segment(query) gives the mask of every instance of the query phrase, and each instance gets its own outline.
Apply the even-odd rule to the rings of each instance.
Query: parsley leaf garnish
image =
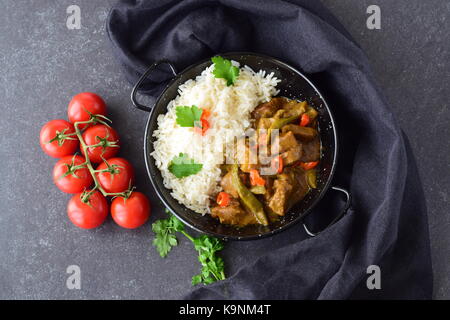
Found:
[[[224,246],[222,241],[216,238],[209,236],[204,235],[193,239],[194,246],[198,253],[199,254],[198,259],[202,266],[201,273],[192,277],[192,286],[201,283],[208,284],[212,283],[216,281],[225,279],[224,268],[224,263],[222,258],[216,255],[216,252],[222,250]]]
[[[203,165],[195,163],[193,159],[188,158],[186,154],[182,153],[181,152],[178,156],[174,157],[170,163],[169,162],[168,170],[178,178],[181,178],[189,176],[197,173],[202,169]]]
[[[176,122],[182,127],[201,127],[201,124],[200,119],[203,111],[204,110],[194,105],[190,106],[192,107],[186,106],[176,106]]]
[[[216,79],[217,78],[222,78],[226,80],[227,82],[227,86],[233,85],[235,83],[236,79],[239,75],[239,68],[235,66],[233,66],[230,60],[224,58],[219,56],[216,56],[212,58],[211,59],[214,64],[213,76],[214,75]]]
[[[173,247],[178,245],[178,242],[174,232],[183,230],[184,226],[181,221],[174,216],[171,216],[167,219],[163,219],[159,220],[152,224],[152,229],[156,236],[154,240],[153,239],[153,244],[157,249],[161,257],[165,257],[169,253]]]
[[[174,232],[179,232],[188,238],[194,245],[195,250],[198,252],[198,259],[202,266],[201,273],[192,277],[192,285],[196,285],[201,283],[205,284],[209,284],[219,280],[225,280],[224,265],[224,260],[216,254],[216,253],[224,248],[224,245],[222,241],[213,237],[205,235],[195,238],[189,235],[184,229],[184,224],[174,216],[173,217],[166,208],[166,212],[170,215],[168,219],[161,219],[152,224],[152,229],[156,235],[153,244],[161,255],[161,257],[165,257],[178,242]]]

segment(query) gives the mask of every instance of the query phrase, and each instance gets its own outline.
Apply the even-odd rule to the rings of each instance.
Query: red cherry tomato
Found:
[[[101,225],[105,220],[108,214],[108,203],[106,199],[99,191],[95,191],[89,198],[89,204],[82,202],[81,197],[81,193],[74,195],[70,200],[68,204],[67,209],[68,216],[72,223],[77,226],[84,229],[90,229],[95,228]]]
[[[309,170],[314,168],[318,165],[319,161],[315,161],[313,162],[300,162],[299,166],[300,165],[304,170]]]
[[[258,170],[254,169],[250,170],[250,181],[251,185],[256,186],[264,186],[266,182],[265,179],[262,178],[259,173]]]
[[[95,145],[101,143],[103,144],[103,146],[93,147],[88,148],[88,156],[91,162],[95,163],[99,163],[103,161],[103,159],[108,159],[115,156],[119,150],[119,137],[116,131],[112,128],[102,124],[98,124],[88,128],[84,131],[82,135],[84,142],[88,145]],[[82,147],[82,152],[84,156],[86,156],[84,151]]]
[[[95,170],[111,170],[106,172],[97,172],[96,176],[100,184],[105,191],[109,193],[118,193],[126,191],[134,182],[134,170],[131,164],[125,159],[117,157],[118,158],[111,158],[100,164]]]
[[[77,137],[74,135],[67,136],[67,135],[75,133],[75,130],[72,124],[65,120],[60,119],[47,122],[42,128],[40,132],[40,145],[43,151],[48,155],[55,158],[60,158],[67,155],[73,154],[77,150],[79,142]]]
[[[209,121],[205,119],[201,119],[202,129],[202,134],[203,136],[207,133],[206,132],[210,127]]]
[[[307,126],[310,122],[310,118],[308,114],[305,113],[301,115],[300,122],[300,126],[304,126],[303,127]]]
[[[120,226],[129,229],[133,229],[138,227],[142,225],[147,221],[150,216],[150,203],[146,196],[139,192],[132,192],[128,200],[122,197],[118,197],[113,200],[111,206],[111,214],[114,221]]]
[[[203,119],[207,120],[210,116],[211,114],[210,110],[206,109],[203,109],[202,111],[201,118],[199,119]]]
[[[194,127],[194,131],[204,136],[206,133],[206,132],[210,127],[209,121],[207,120],[209,117],[211,113],[210,112],[208,109],[203,109],[200,119],[201,128],[199,127]]]
[[[53,178],[54,182],[59,189],[64,192],[69,193],[79,193],[90,187],[93,182],[93,179],[89,171],[86,166],[79,169],[74,170],[74,166],[79,166],[85,162],[85,158],[80,156],[65,156],[58,161],[55,165],[53,171]],[[64,175],[68,172],[73,172],[70,174]]]
[[[220,192],[218,195],[216,200],[217,204],[221,207],[227,207],[229,205],[230,201],[230,195],[228,193],[224,192]]]
[[[88,92],[84,92],[78,94],[73,97],[69,104],[68,109],[68,117],[70,122],[73,123],[80,121],[86,121],[90,119],[90,114],[97,114],[106,115],[106,105],[104,101],[101,97],[94,93]],[[82,124],[78,126],[82,130],[87,124]]]

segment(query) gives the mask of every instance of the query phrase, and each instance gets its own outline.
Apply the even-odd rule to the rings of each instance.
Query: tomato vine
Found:
[[[82,202],[88,203],[91,195],[97,190],[101,192],[103,196],[122,197],[126,199],[129,198],[133,190],[133,187],[131,187],[127,190],[123,192],[112,193],[105,191],[99,182],[96,173],[103,172],[109,172],[114,175],[115,169],[112,173],[108,163],[103,159],[107,164],[108,168],[103,170],[95,170],[89,157],[88,149],[101,146],[104,152],[106,147],[118,147],[117,141],[112,142],[108,141],[104,138],[105,141],[98,137],[102,142],[92,145],[87,145],[82,136],[82,132],[79,127],[81,124],[84,128],[88,128],[90,124],[95,124],[100,123],[109,127],[110,127],[107,121],[112,122],[107,117],[99,114],[90,114],[90,119],[85,121],[78,121],[74,123],[75,133],[80,143],[80,148],[82,148],[86,160],[85,164],[91,175],[93,179],[94,183],[94,187],[89,190],[82,193],[81,198]]]

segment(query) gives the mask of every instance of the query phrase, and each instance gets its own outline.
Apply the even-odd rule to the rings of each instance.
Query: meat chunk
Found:
[[[276,111],[280,109],[285,101],[285,99],[283,98],[277,97],[272,99],[268,102],[261,104],[254,109],[251,114],[252,118],[256,120],[260,119],[261,118],[269,118],[273,116],[276,112]]]
[[[309,141],[316,137],[318,133],[316,129],[309,127],[303,127],[298,125],[292,124],[287,124],[289,125],[285,125],[282,129],[282,133],[285,133],[290,131],[297,137],[303,141]]]
[[[262,202],[264,206],[264,210],[265,210],[267,216],[271,222],[275,222],[275,221],[279,220],[280,216],[273,211],[271,207],[269,207],[270,199],[273,199],[272,198],[274,194],[274,182],[277,178],[268,177],[266,180],[266,192],[262,197]]]
[[[290,168],[285,168],[282,174],[277,175],[277,179],[273,182],[273,194],[268,198],[266,198],[266,204],[272,212],[280,216],[284,216],[287,211],[307,194],[309,189],[306,179],[305,171],[300,167],[288,167]]]
[[[285,214],[289,200],[290,195],[293,190],[293,176],[290,174],[284,174],[284,173],[277,176],[277,178],[274,182],[273,186],[274,194],[270,199],[267,205],[272,211],[278,215],[282,216]]]
[[[256,224],[258,223],[256,219],[253,214],[249,213],[243,209],[237,199],[231,198],[228,206],[224,207],[216,206],[211,209],[211,216],[219,219],[220,223],[241,226],[241,227],[252,224]]]
[[[299,102],[295,100],[288,100],[286,101],[285,101],[282,107],[283,110],[285,110],[284,116],[286,117],[295,116],[299,116],[302,114],[306,112],[307,105],[307,101]]]
[[[238,198],[238,194],[234,187],[233,188],[232,177],[231,172],[227,172],[222,178],[220,184],[224,191],[232,196],[232,197],[237,198]]]
[[[283,118],[285,114],[287,114],[286,110],[282,109],[278,110],[277,110],[273,116],[272,118],[277,119]]]
[[[283,165],[286,166],[293,164],[300,160],[300,159],[302,156],[302,149],[301,145],[298,145],[294,147],[281,154],[281,156],[283,160]]]
[[[306,177],[305,171],[300,167],[296,167],[294,168],[288,168],[288,170],[292,173],[294,180],[294,186],[293,191],[290,196],[288,205],[287,206],[286,210],[288,210],[297,203],[305,197],[309,190],[309,188]]]
[[[272,124],[275,120],[274,118],[260,118],[257,122],[257,126],[255,127],[259,130],[263,130],[262,129],[268,130]]]
[[[309,162],[318,161],[320,158],[320,141],[319,136],[316,136],[315,138],[310,141],[303,143],[302,146],[303,150],[302,155],[300,161],[305,162]]]
[[[274,143],[278,143],[279,148],[278,152],[280,153],[283,160],[283,164],[286,166],[292,164],[296,162],[301,158],[302,154],[302,147],[298,142],[294,135],[290,130],[280,136],[276,139],[275,139]]]
[[[278,144],[279,148],[278,153],[282,153],[288,150],[296,147],[299,145],[293,133],[289,131],[289,132],[279,135],[276,139],[275,137],[274,144]]]

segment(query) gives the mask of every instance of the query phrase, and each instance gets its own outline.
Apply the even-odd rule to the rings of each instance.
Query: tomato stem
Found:
[[[78,125],[95,123],[99,122],[97,117],[102,116],[100,117],[109,121],[109,119],[101,115],[91,115],[90,119],[86,121],[80,121],[74,123],[75,133],[77,137],[80,142],[80,147],[83,149],[86,161],[85,164],[91,175],[93,179],[95,184],[91,191],[83,194],[82,199],[83,202],[88,202],[90,195],[93,194],[93,191],[97,190],[101,192],[103,196],[115,196],[113,197],[121,196],[125,198],[129,196],[127,191],[119,193],[109,193],[104,190],[100,184],[97,178],[95,173],[103,170],[95,170],[90,160],[88,153],[88,148],[92,147],[96,147],[97,145],[90,146],[86,144],[82,136],[81,131],[78,127]],[[111,145],[112,148],[115,145]]]
[[[66,128],[61,131],[56,131],[55,137],[45,143],[51,143],[55,141],[57,141],[59,146],[61,146],[63,145],[65,140],[75,140],[77,139],[71,136],[76,135],[76,132],[66,134],[65,132],[69,129],[67,128]]]

